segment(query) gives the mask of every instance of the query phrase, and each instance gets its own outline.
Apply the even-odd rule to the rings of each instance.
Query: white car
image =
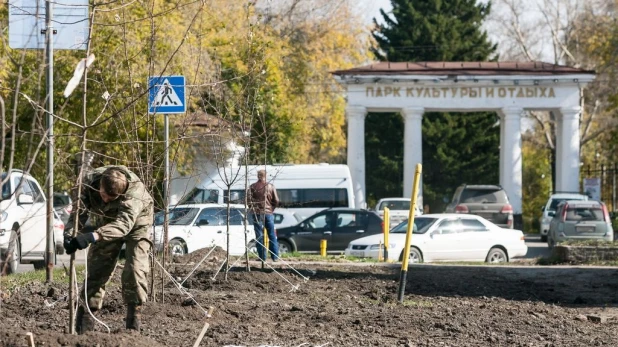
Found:
[[[275,228],[283,228],[296,225],[302,221],[302,219],[298,213],[294,211],[285,209],[278,208],[273,212]]]
[[[588,201],[588,196],[582,194],[574,193],[557,193],[551,195],[547,202],[542,208],[542,214],[540,220],[540,227],[541,241],[543,242],[547,241],[549,228],[550,228],[550,223],[556,212],[557,207],[561,202],[571,200]]]
[[[64,244],[63,246],[64,234],[65,224],[62,220],[58,213],[54,210],[54,226],[53,224],[54,230],[55,244],[56,254],[64,254]]]
[[[385,207],[389,208],[390,222],[390,228],[408,219],[411,202],[411,198],[384,198],[380,199],[376,205],[375,210],[380,217],[384,220],[384,209]],[[415,212],[415,216],[422,215],[421,203],[419,199]]]
[[[191,204],[189,205],[180,205],[170,209],[168,234],[169,248],[172,254],[183,255],[207,247],[218,246],[225,250],[227,249],[226,225],[227,215],[227,204]],[[245,231],[244,222],[245,214],[244,205],[231,205],[229,222],[230,240],[230,246],[229,255],[241,255],[245,253]],[[163,215],[160,211],[155,217],[153,240],[156,248],[161,251],[163,247]],[[247,223],[247,237],[248,243],[254,241],[253,224]]]
[[[17,269],[18,264],[32,263],[37,270],[45,267],[46,233],[46,199],[41,187],[33,177],[19,170],[11,170],[8,179],[2,187],[2,197],[0,204],[0,272],[6,267],[8,273],[14,273]],[[2,182],[8,177],[5,171],[1,176]]]
[[[506,262],[515,257],[526,256],[527,248],[522,231],[510,229],[501,228],[481,217],[474,215],[448,214],[428,214],[414,218],[414,231],[412,236],[409,262],[413,263],[443,261],[473,261]],[[378,258],[378,254],[384,250],[379,248],[384,239],[384,234],[378,234],[361,238],[350,242],[344,253],[348,256],[367,258]],[[391,230],[389,236],[389,242],[388,259],[394,261],[402,261],[407,228],[407,221],[400,224]]]

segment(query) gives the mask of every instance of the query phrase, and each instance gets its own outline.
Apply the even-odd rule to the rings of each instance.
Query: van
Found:
[[[324,209],[339,207],[355,208],[353,185],[348,165],[333,164],[301,164],[295,165],[256,165],[217,169],[200,182],[180,199],[179,204],[221,203],[231,203],[244,204],[247,187],[257,181],[257,170],[266,170],[267,181],[275,186],[280,200],[279,207],[288,209],[297,213],[300,218],[304,219]],[[170,191],[170,195],[179,194],[179,189]],[[229,199],[227,191],[229,183],[230,188]],[[245,174],[248,173],[248,179],[246,183]]]
[[[542,242],[546,242],[551,220],[554,216],[556,212],[557,207],[561,202],[569,200],[587,201],[588,197],[585,195],[577,193],[556,193],[551,195],[546,203],[542,208],[542,214],[540,218],[540,233]]]

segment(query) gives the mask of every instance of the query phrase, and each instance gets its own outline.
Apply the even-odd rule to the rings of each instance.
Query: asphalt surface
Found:
[[[533,259],[539,257],[548,257],[551,253],[546,242],[541,242],[539,235],[526,235],[526,243],[528,247],[528,251],[525,257],[513,260],[515,263],[519,260]],[[65,254],[63,255],[57,255],[57,267],[62,267],[64,263],[67,268],[70,262],[70,256]],[[33,266],[29,264],[23,264],[18,267],[18,273],[21,273],[34,270]],[[76,255],[76,264],[84,264],[85,251],[78,251]]]
[[[70,262],[70,256],[66,254],[62,255],[57,255],[56,262],[56,266],[61,268],[64,264],[68,269]],[[18,266],[18,273],[23,273],[29,271],[34,271],[33,265],[29,264],[22,264]],[[76,262],[75,260],[76,265],[84,264],[85,258],[85,251],[78,251],[76,254]]]

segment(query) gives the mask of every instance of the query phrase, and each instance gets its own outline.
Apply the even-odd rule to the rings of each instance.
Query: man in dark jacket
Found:
[[[149,237],[153,221],[153,200],[140,179],[124,166],[105,166],[93,170],[84,176],[80,198],[75,200],[75,205],[66,229],[64,244],[68,254],[89,247],[85,288],[81,293],[83,301],[87,300],[88,307],[93,313],[101,309],[106,286],[114,272],[122,248],[126,243],[126,261],[121,278],[123,299],[127,305],[126,328],[140,331],[141,306],[147,299],[149,264],[148,254],[152,245]],[[76,320],[76,331],[81,334],[94,329],[94,320],[82,304],[78,309]],[[73,238],[72,233],[76,221],[79,225],[78,234]],[[77,206],[78,199],[82,203],[78,212]],[[85,225],[89,218],[89,226]]]
[[[268,233],[269,247],[273,261],[278,261],[279,257],[279,248],[275,232],[273,212],[279,203],[279,200],[276,189],[272,184],[266,182],[266,174],[265,170],[258,170],[258,181],[252,184],[247,195],[249,197],[248,202],[252,215],[253,223],[256,236],[257,245],[256,246],[259,258],[264,262],[267,258],[264,242],[264,236],[263,232],[265,227]]]

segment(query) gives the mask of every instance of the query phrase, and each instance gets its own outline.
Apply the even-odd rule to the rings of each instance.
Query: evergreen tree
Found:
[[[377,58],[383,61],[484,61],[490,59],[496,48],[481,29],[482,22],[490,10],[490,4],[477,4],[477,0],[391,0],[393,9],[390,15],[381,10],[383,25],[374,18],[376,28],[372,34],[378,45],[373,51]],[[499,140],[499,130],[495,113],[470,113],[460,114],[438,113],[425,113],[423,120],[423,189],[424,203],[429,204],[432,212],[442,212],[445,205],[444,198],[450,199],[455,188],[462,183],[498,184]],[[372,166],[368,166],[367,189],[369,198],[382,198],[378,193],[397,196],[403,194],[402,184],[385,191],[384,177],[403,177],[403,136],[388,136],[389,140],[375,140],[384,138],[383,134],[400,134],[403,122],[389,121],[373,122],[371,126],[367,126],[367,158],[377,158]],[[382,114],[367,118],[386,116]]]

